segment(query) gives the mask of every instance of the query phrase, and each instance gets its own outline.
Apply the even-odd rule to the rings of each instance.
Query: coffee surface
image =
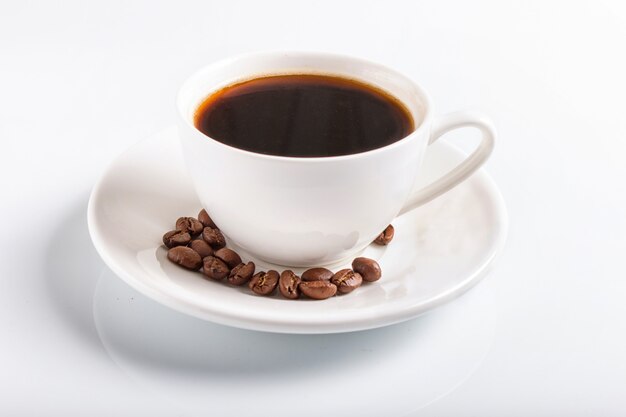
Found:
[[[249,80],[226,87],[210,96],[198,107],[195,116],[195,125],[201,132],[218,141],[234,147],[262,154],[297,157],[324,157],[354,154],[386,146],[403,138],[414,130],[414,122],[408,110],[395,98],[376,88],[360,82],[335,76],[304,74],[270,76]]]

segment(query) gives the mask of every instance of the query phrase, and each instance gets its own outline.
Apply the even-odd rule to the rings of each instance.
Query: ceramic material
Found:
[[[420,87],[396,71],[371,62],[338,55],[315,53],[263,53],[234,57],[208,66],[189,78],[180,90],[178,99],[180,136],[186,162],[202,206],[207,209],[226,235],[247,251],[266,261],[283,265],[300,266],[326,265],[347,259],[363,249],[400,213],[407,212],[457,185],[478,168],[490,156],[496,131],[485,117],[468,113],[458,113],[434,119],[430,98]],[[405,103],[418,126],[411,135],[386,147],[353,155],[321,158],[297,158],[262,155],[230,147],[208,137],[193,127],[193,114],[200,103],[212,92],[236,81],[268,74],[303,73],[335,74],[363,81],[385,90]],[[448,131],[462,127],[474,127],[482,132],[482,141],[474,153],[422,190],[411,191],[427,146]]]
[[[383,277],[377,282],[365,285],[351,294],[322,301],[282,299],[279,295],[269,298],[252,295],[246,288],[232,287],[224,283],[205,280],[201,274],[184,270],[166,260],[166,249],[161,246],[161,237],[165,230],[172,228],[176,218],[183,215],[196,215],[201,206],[187,174],[175,130],[170,129],[131,148],[112,163],[92,192],[88,212],[89,230],[96,249],[110,268],[127,283],[145,295],[177,310],[218,323],[249,329],[291,333],[326,333],[351,331],[383,326],[409,319],[455,298],[473,286],[484,276],[504,243],[507,223],[505,208],[498,190],[486,174],[480,170],[462,184],[439,198],[395,219],[396,235],[393,242],[387,247],[368,246],[361,254],[378,260],[383,270]],[[415,189],[437,178],[464,159],[463,154],[446,144],[439,143],[432,145]],[[242,258],[254,260],[263,269],[272,266],[241,250]],[[248,224],[255,223],[255,218],[241,220]],[[333,268],[341,268],[346,264],[338,263]]]

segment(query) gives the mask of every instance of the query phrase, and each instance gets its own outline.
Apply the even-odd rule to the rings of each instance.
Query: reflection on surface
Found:
[[[89,235],[87,225],[87,196],[80,203],[72,206],[53,232],[47,246],[45,254],[45,272],[43,285],[55,311],[60,317],[75,333],[81,341],[94,344],[100,347],[100,342],[92,317],[92,302],[98,278],[106,268],[92,244]]]
[[[117,364],[138,381],[149,386],[159,394],[177,399],[181,407],[198,412],[217,412],[221,415],[245,415],[250,403],[274,416],[291,415],[297,406],[299,415],[316,415],[327,412],[324,401],[313,401],[319,395],[346,396],[333,409],[337,414],[350,413],[354,394],[358,396],[360,415],[399,415],[421,407],[449,392],[470,376],[485,355],[493,339],[495,316],[493,301],[488,286],[482,285],[454,302],[429,314],[407,322],[379,329],[352,333],[323,335],[286,335],[242,330],[214,324],[173,311],[139,294],[111,273],[106,271],[98,282],[94,298],[93,312],[98,332],[107,351]],[[299,410],[302,401],[307,401],[307,410]]]

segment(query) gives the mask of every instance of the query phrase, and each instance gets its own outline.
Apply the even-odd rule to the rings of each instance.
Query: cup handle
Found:
[[[477,149],[460,164],[445,175],[423,188],[413,193],[408,199],[398,215],[400,215],[412,210],[437,197],[454,187],[463,181],[479,168],[488,158],[493,150],[496,133],[492,122],[484,116],[471,112],[455,112],[440,117],[433,122],[429,144],[433,143],[446,133],[457,128],[470,127],[478,129],[482,135],[481,141]]]

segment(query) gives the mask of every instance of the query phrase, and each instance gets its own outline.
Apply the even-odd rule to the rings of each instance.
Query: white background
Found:
[[[131,145],[175,122],[174,98],[178,86],[191,72],[217,59],[241,52],[271,49],[301,49],[339,52],[379,61],[404,72],[430,91],[439,113],[468,108],[489,113],[500,130],[496,150],[486,167],[505,197],[511,220],[508,245],[486,282],[456,302],[456,316],[469,317],[488,310],[494,333],[473,373],[427,403],[418,403],[404,414],[420,416],[505,416],[589,415],[618,416],[626,414],[626,60],[626,9],[620,1],[525,1],[335,2],[240,1],[154,2],[0,2],[0,231],[0,415],[221,415],[229,408],[208,390],[188,407],[181,406],[165,386],[147,388],[111,351],[94,319],[97,287],[103,279],[132,302],[138,296],[109,276],[90,244],[86,226],[86,204],[90,189],[109,161]],[[367,383],[414,385],[417,398],[433,375],[419,379],[393,374]],[[428,318],[445,334],[449,320],[435,310]],[[446,138],[470,150],[472,138],[459,133]],[[254,394],[246,391],[240,398],[251,403],[250,415],[264,415],[255,405]],[[271,343],[266,336],[240,333],[242,341]],[[345,397],[328,394],[328,416]],[[386,398],[380,396],[377,411],[384,416]],[[221,376],[235,382],[238,376],[225,370]],[[364,415],[355,393],[354,413]],[[434,373],[451,373],[443,362]],[[275,393],[276,400],[298,393]]]

